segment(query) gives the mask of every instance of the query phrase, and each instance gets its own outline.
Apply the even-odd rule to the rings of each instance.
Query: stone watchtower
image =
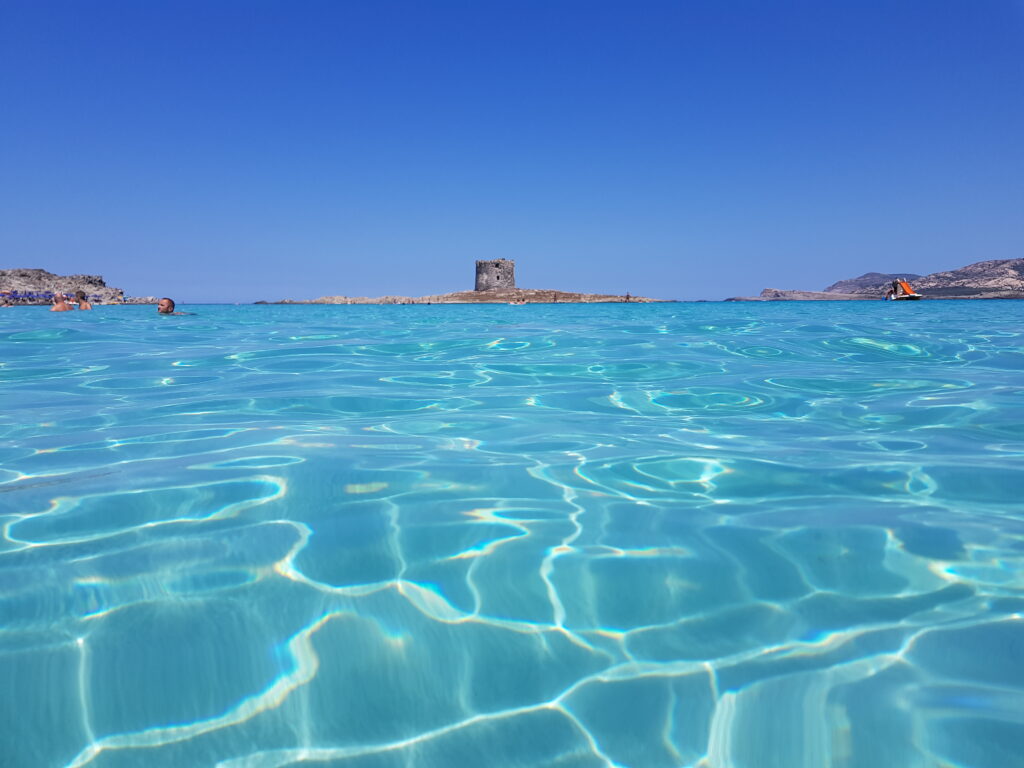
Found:
[[[495,260],[476,260],[476,274],[475,291],[497,291],[516,290],[514,272],[515,264],[514,260],[499,259]]]

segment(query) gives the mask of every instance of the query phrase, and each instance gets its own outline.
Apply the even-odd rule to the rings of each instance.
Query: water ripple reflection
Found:
[[[201,307],[195,317],[155,318],[147,308],[105,307],[64,318],[26,307],[0,315],[0,702],[5,768],[216,765],[225,768],[274,768],[304,764],[386,768],[415,765],[860,768],[1006,768],[1024,751],[1024,515],[1019,492],[1024,446],[1024,391],[1015,377],[1024,365],[1024,305],[1011,302],[925,302],[909,307],[880,303],[606,306]]]

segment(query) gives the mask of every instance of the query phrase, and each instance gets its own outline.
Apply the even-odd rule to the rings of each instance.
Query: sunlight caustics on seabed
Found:
[[[1024,302],[806,303],[529,306],[199,306],[193,316],[159,317],[151,307],[106,307],[54,316],[41,307],[0,310],[0,767],[220,766],[224,768],[470,766],[776,768],[1008,768],[1024,751]]]

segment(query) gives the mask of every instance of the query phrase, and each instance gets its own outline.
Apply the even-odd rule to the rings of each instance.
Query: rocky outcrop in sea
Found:
[[[907,279],[916,292],[926,299],[1024,299],[1024,259],[1009,259],[978,262],[958,269],[921,276],[910,273],[896,273],[890,274],[871,272],[858,277],[839,281],[820,291],[785,290],[766,288],[756,297],[734,297],[726,301],[845,300],[876,300],[884,297],[886,290],[894,279]]]
[[[657,299],[628,295],[612,295],[577,293],[556,290],[534,289],[514,289],[509,291],[466,291],[418,297],[395,296],[367,297],[328,296],[310,300],[285,300],[274,302],[255,302],[261,304],[271,303],[280,304],[457,304],[480,303],[646,303],[665,301]]]

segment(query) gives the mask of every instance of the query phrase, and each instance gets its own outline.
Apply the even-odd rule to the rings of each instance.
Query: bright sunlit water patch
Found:
[[[196,307],[194,316],[160,317],[149,307],[113,307],[55,315],[35,307],[0,310],[0,764],[5,768],[339,765],[354,768],[485,766],[772,768],[1008,768],[1024,751],[1024,302],[814,303],[532,306]]]

